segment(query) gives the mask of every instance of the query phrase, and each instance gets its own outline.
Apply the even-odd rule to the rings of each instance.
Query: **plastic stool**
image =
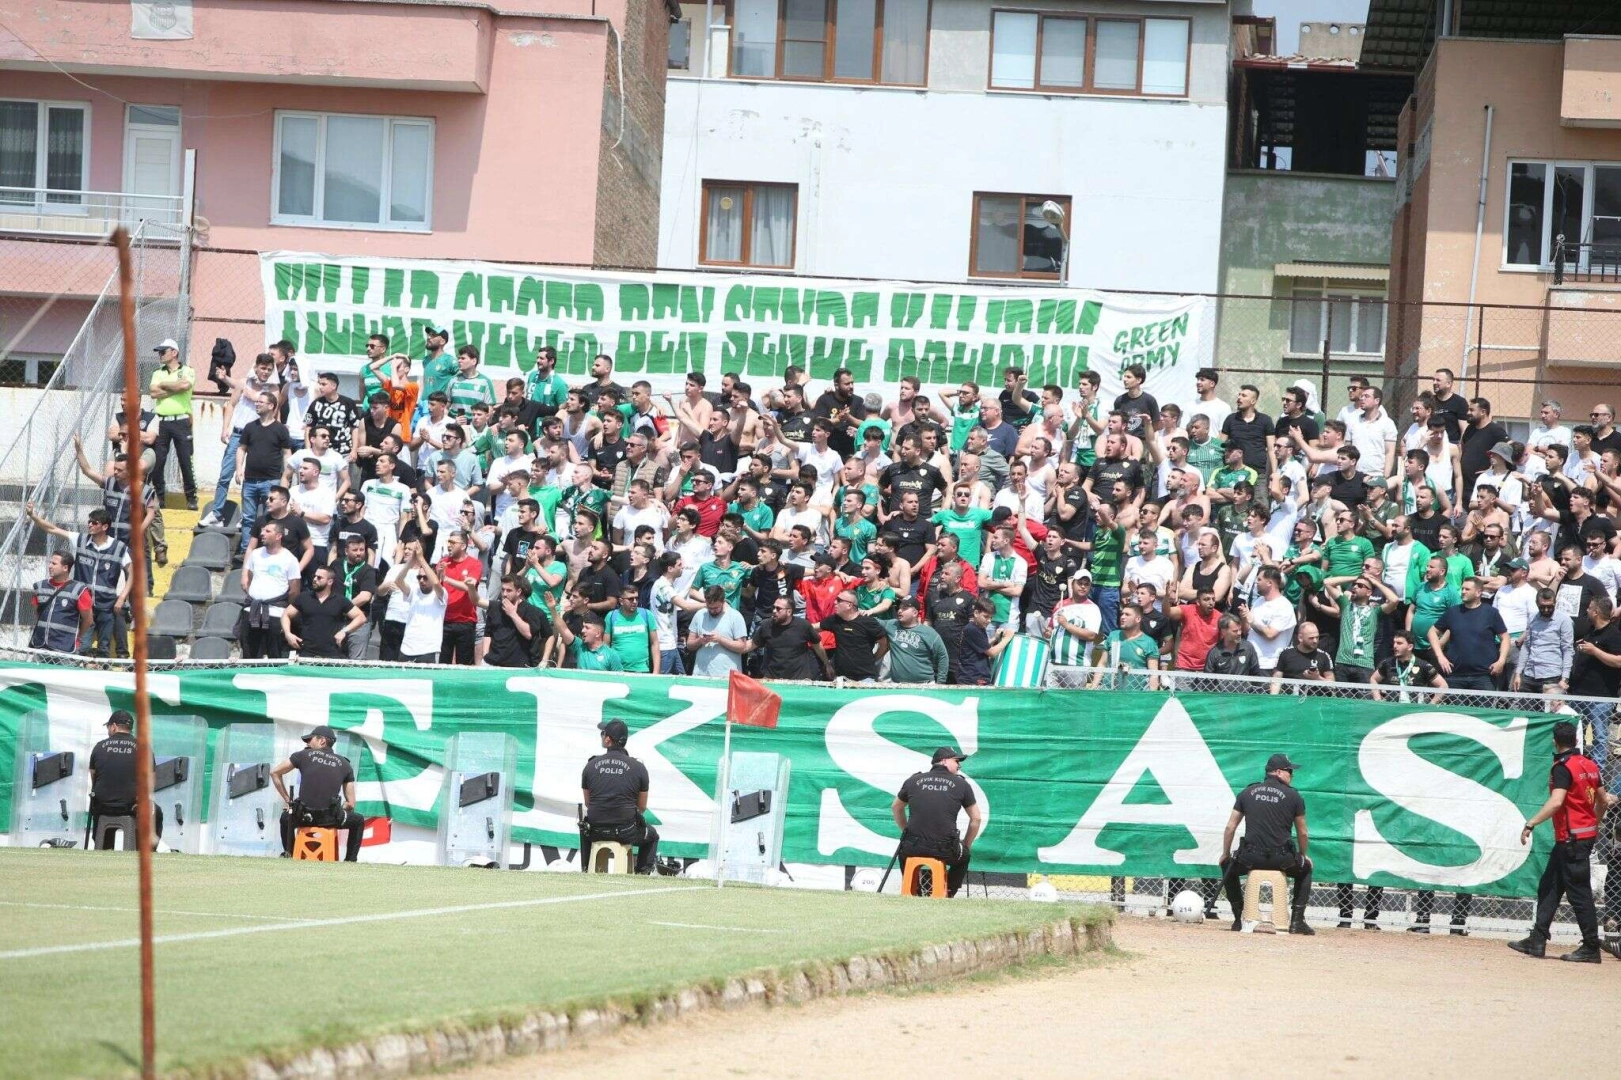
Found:
[[[1265,933],[1288,930],[1289,897],[1287,879],[1281,871],[1271,870],[1253,870],[1247,875],[1244,894],[1244,920],[1256,923],[1256,932]],[[1260,896],[1262,886],[1270,887],[1271,913],[1270,922],[1263,922],[1260,913]]]
[[[602,874],[629,874],[631,867],[631,855],[629,846],[611,841],[599,841],[592,844],[590,872]]]
[[[97,818],[94,833],[94,845],[97,850],[133,850],[137,847],[136,841],[137,831],[136,821],[133,816],[103,816]],[[119,847],[115,849],[113,845],[113,835],[116,831],[118,835]]]
[[[335,862],[339,861],[338,844],[338,829],[322,827],[299,827],[295,833],[293,856],[294,860]]]
[[[903,871],[901,883],[901,894],[907,896],[921,895],[917,890],[917,878],[920,871],[927,868],[931,875],[931,886],[929,896],[937,898],[947,897],[946,867],[941,859],[922,857],[908,857],[903,862]]]

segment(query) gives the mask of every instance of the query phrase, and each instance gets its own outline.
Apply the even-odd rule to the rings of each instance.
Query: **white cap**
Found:
[[[155,352],[161,353],[171,349],[178,351],[179,347],[176,341],[172,338],[166,338],[154,348]]]

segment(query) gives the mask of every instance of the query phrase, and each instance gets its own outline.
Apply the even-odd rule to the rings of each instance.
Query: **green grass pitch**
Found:
[[[1063,916],[1065,907],[1017,901],[938,902],[836,892],[726,887],[692,881],[213,857],[158,856],[154,873],[159,1069],[198,1066],[457,1020],[469,1023],[539,1007],[569,1007],[609,998],[631,1000],[665,989],[800,962],[895,950],[1037,925]],[[135,1070],[139,1054],[136,864],[132,854],[0,848],[0,1077],[125,1075]]]

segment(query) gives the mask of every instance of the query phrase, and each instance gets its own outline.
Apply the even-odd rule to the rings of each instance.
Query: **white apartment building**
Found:
[[[673,28],[666,108],[658,260],[665,267],[731,267],[821,275],[926,280],[1059,282],[1064,248],[1059,232],[1040,212],[1046,199],[1065,207],[1071,240],[1067,281],[1080,288],[1214,292],[1219,272],[1231,15],[1248,13],[1248,0],[718,0],[711,4],[684,3],[682,22]]]

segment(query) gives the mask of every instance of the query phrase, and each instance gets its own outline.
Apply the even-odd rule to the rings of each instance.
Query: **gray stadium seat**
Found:
[[[226,500],[220,524],[204,527],[199,525],[194,532],[217,531],[233,533],[240,531],[240,505],[234,500]]]
[[[239,572],[229,571],[225,573],[223,583],[218,594],[214,598],[215,602],[227,602],[245,605],[247,601],[246,595],[241,586],[241,576]]]
[[[187,563],[177,568],[165,597],[205,605],[213,600],[211,573],[209,569],[202,565]]]
[[[216,601],[205,610],[199,636],[217,636],[233,641],[237,638],[236,625],[242,610],[242,605],[233,603]]]
[[[183,565],[203,567],[210,570],[224,570],[229,568],[233,552],[233,545],[229,537],[222,532],[210,530],[194,534],[190,552]]]
[[[149,633],[168,637],[179,638],[189,637],[192,633],[194,624],[194,613],[192,605],[183,599],[166,599],[157,606],[149,627]]]
[[[175,637],[148,635],[147,642],[148,660],[174,660],[177,656],[177,645]]]
[[[214,636],[198,637],[191,647],[190,654],[190,659],[199,661],[208,660],[232,660],[232,642],[226,638]]]

